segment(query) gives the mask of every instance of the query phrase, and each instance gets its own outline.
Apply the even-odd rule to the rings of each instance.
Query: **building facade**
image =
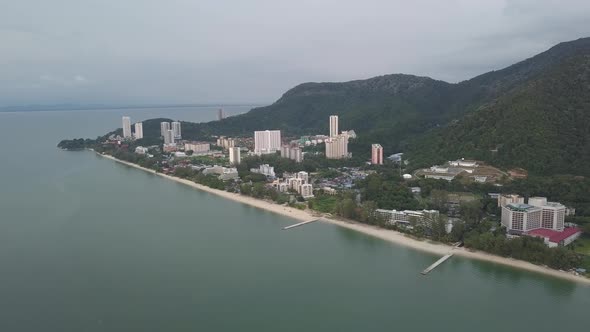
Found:
[[[238,147],[233,147],[229,148],[229,160],[230,164],[235,165],[239,165],[241,162],[241,155],[240,148]]]
[[[122,119],[122,125],[123,137],[126,138],[130,138],[132,137],[131,126],[131,121],[130,117],[126,116],[123,116]]]
[[[135,138],[138,139],[142,139],[143,137],[143,129],[142,122],[138,122],[134,124],[135,134]]]
[[[181,123],[176,121],[171,123],[171,128],[173,132],[174,139],[180,139],[182,138],[181,131]]]
[[[275,153],[277,151],[281,148],[281,134],[280,130],[267,130],[263,131],[255,131],[254,136],[254,153],[258,155]]]
[[[393,210],[378,209],[374,212],[390,224],[396,224],[398,223],[406,225],[410,225],[412,221],[419,222],[424,222],[428,219],[432,220],[440,215],[438,210],[423,210],[419,211],[413,210],[405,210],[401,211]]]
[[[303,198],[309,198],[314,197],[313,192],[313,186],[310,184],[305,183],[307,184],[302,184],[300,187],[300,193]]]
[[[165,137],[168,131],[168,130],[172,129],[170,127],[170,123],[168,122],[162,122],[160,123],[161,131],[161,137]]]
[[[164,136],[164,144],[174,144],[175,142],[173,130],[169,129],[170,130],[167,130]]]
[[[383,149],[381,145],[379,144],[372,144],[371,163],[373,164],[382,165],[383,163]]]
[[[334,137],[338,136],[339,132],[339,119],[337,115],[332,115],[329,117],[329,121],[330,137]]]
[[[202,142],[191,142],[189,143],[185,143],[184,146],[184,150],[187,151],[192,150],[194,154],[195,153],[197,154],[202,153],[206,153],[210,151],[210,143]]]
[[[328,139],[325,143],[325,154],[327,159],[341,159],[349,157],[348,150],[348,136],[343,134]]]

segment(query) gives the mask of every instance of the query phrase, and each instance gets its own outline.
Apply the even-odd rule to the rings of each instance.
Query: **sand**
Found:
[[[295,219],[304,221],[321,218],[320,221],[359,232],[390,242],[425,252],[442,256],[451,252],[458,256],[500,264],[569,280],[590,286],[590,279],[582,276],[577,276],[568,272],[561,271],[519,260],[502,257],[479,251],[470,250],[465,248],[457,248],[441,243],[437,243],[426,240],[415,239],[397,231],[389,230],[348,220],[341,220],[327,217],[308,210],[300,210],[272,202],[208,187],[188,180],[156,172],[132,163],[117,159],[111,156],[97,153],[98,155],[118,162],[168,179],[176,182],[238,202]]]

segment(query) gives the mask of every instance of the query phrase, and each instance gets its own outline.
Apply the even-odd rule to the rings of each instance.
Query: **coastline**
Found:
[[[352,221],[346,221],[315,215],[309,211],[276,204],[272,202],[208,187],[188,180],[156,172],[150,169],[106,155],[95,152],[99,156],[133,167],[206,192],[231,200],[302,221],[319,218],[323,222],[352,230],[396,244],[437,255],[444,255],[452,251],[456,255],[467,258],[485,261],[543,274],[583,284],[590,286],[590,279],[582,276],[577,276],[567,272],[555,270],[547,267],[537,265],[524,261],[494,255],[484,252],[453,247],[445,244],[415,239],[398,232]]]

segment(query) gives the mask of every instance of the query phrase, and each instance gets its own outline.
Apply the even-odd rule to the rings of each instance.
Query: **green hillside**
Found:
[[[583,175],[590,175],[590,52],[584,52],[567,58],[549,69],[544,71],[534,79],[518,85],[489,104],[457,121],[420,137],[410,146],[408,157],[418,165],[424,165],[452,158],[465,157],[486,160],[495,165],[507,167],[523,167],[536,174],[546,174],[563,173]]]

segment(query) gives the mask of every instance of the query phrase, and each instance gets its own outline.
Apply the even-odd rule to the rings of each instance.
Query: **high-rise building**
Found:
[[[325,142],[325,154],[327,159],[341,159],[349,157],[348,152],[348,136],[344,134],[329,138]]]
[[[169,129],[165,134],[164,139],[164,144],[174,144],[175,142],[174,134],[173,130]]]
[[[560,203],[554,202],[548,202],[546,197],[532,197],[528,199],[528,204],[534,206],[542,208],[541,226],[542,228],[555,230],[558,231],[563,231],[564,229],[565,216],[566,212],[566,207]]]
[[[182,138],[181,133],[181,123],[176,121],[171,123],[171,128],[173,132],[173,135],[175,139],[180,139]]]
[[[280,130],[266,130],[264,131],[255,131],[254,136],[254,141],[255,145],[254,149],[254,153],[258,155],[274,153],[280,149],[281,145],[281,134]]]
[[[161,122],[161,136],[164,137],[165,137],[168,131],[169,129],[170,131],[170,123],[168,122]]]
[[[238,165],[241,163],[240,148],[238,147],[232,147],[230,148],[229,149],[229,160],[230,164],[234,165]]]
[[[124,116],[123,115],[122,120],[123,138],[130,138],[132,137],[131,126],[131,121],[130,117],[126,116]]]
[[[225,118],[225,116],[224,112],[222,108],[219,108],[217,112],[217,117],[218,121],[219,121]]]
[[[379,144],[372,144],[371,163],[373,164],[382,165],[383,163],[383,149],[381,145]]]
[[[338,128],[339,124],[339,120],[337,115],[331,115],[329,118],[330,135],[328,136],[333,137],[339,136],[338,135],[339,133]]]
[[[138,122],[134,124],[135,134],[135,138],[138,139],[142,139],[143,137],[143,129],[142,122]]]
[[[303,156],[301,148],[297,146],[283,145],[280,149],[282,159],[283,158],[291,159],[299,163],[303,161]]]
[[[229,149],[235,146],[235,139],[233,138],[228,138],[224,136],[220,136],[217,140],[217,145],[223,148],[224,149]]]

